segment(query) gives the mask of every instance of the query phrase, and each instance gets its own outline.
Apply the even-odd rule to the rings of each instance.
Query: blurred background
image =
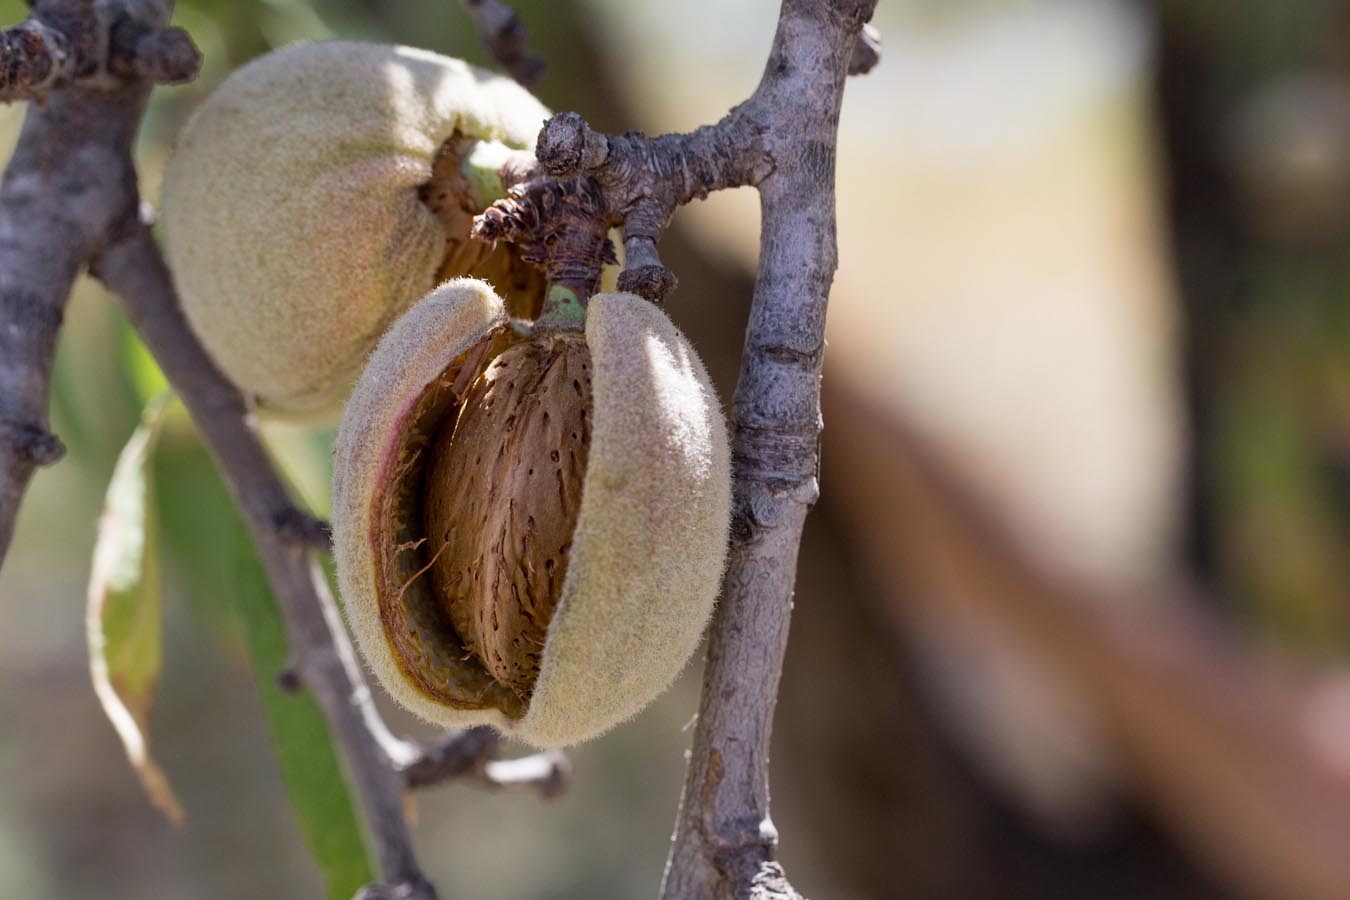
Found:
[[[809,520],[774,744],[774,811],[786,870],[804,894],[829,900],[1051,900],[1055,898],[1350,898],[1350,693],[1344,673],[1350,620],[1350,2],[1250,0],[882,0],[876,20],[886,39],[881,66],[847,86],[838,163],[840,268],[831,301],[821,502]],[[86,281],[69,307],[53,393],[53,426],[71,452],[33,482],[0,588],[0,880],[6,896],[91,899],[320,896],[320,882],[286,801],[234,613],[236,578],[229,499],[181,412],[170,416],[154,469],[166,568],[166,660],[152,725],[155,750],[189,816],[177,831],[147,804],[89,684],[83,604],[97,519],[111,469],[159,378],[113,301]],[[697,670],[633,723],[574,752],[575,786],[554,802],[454,783],[417,796],[417,844],[442,897],[472,900],[652,897],[661,876],[698,695]],[[552,66],[538,94],[606,130],[680,131],[715,119],[754,88],[777,20],[775,2],[534,0],[514,4]],[[138,147],[145,193],[153,201],[173,135],[196,104],[232,69],[276,45],[339,36],[403,42],[485,62],[467,18],[451,0],[179,0],[177,17],[206,55],[196,84],[156,91]],[[720,193],[679,213],[662,253],[682,282],[666,307],[699,346],[725,398],[731,398],[758,246],[754,192]],[[325,514],[331,433],[274,428],[269,441],[306,502]],[[0,159],[10,152],[23,109],[0,109]],[[26,4],[0,0],[0,22],[19,22]]]

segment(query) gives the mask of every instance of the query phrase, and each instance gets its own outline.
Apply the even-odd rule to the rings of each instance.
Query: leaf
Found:
[[[237,523],[235,540],[237,583],[237,605],[254,676],[271,739],[297,819],[326,883],[328,895],[333,900],[350,900],[362,886],[377,880],[354,799],[346,781],[329,726],[316,701],[306,689],[291,694],[281,689],[277,677],[289,663],[289,648],[282,617],[243,523]]]
[[[149,754],[148,719],[162,664],[162,601],[157,534],[149,470],[153,449],[171,395],[163,394],[144,410],[141,422],[122,451],[115,466],[100,519],[87,598],[87,641],[94,689],[150,799],[173,824],[181,827],[185,816],[164,774]]]
[[[168,382],[153,356],[139,339],[130,324],[124,324],[121,335],[120,352],[122,367],[138,397],[142,403],[149,403],[168,389]]]

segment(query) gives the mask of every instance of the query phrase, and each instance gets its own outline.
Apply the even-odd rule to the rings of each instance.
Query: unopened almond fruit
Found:
[[[511,148],[531,147],[548,110],[511,80],[432,53],[396,46],[342,41],[293,45],[267,54],[231,74],[195,113],[181,133],[166,170],[161,203],[166,250],[189,324],[218,366],[268,415],[291,418],[335,417],[370,351],[397,316],[444,279],[469,274],[486,277],[527,316],[532,297],[542,297],[542,278],[504,246],[495,251],[467,236],[473,215],[493,200],[492,187],[473,173],[491,173]]]

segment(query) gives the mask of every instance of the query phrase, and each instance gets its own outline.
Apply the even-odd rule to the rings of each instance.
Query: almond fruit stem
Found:
[[[542,331],[584,330],[586,317],[587,298],[572,288],[561,284],[551,284],[541,314],[534,324],[535,333]]]

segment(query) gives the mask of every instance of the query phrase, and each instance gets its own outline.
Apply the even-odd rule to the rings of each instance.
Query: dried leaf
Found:
[[[185,816],[164,774],[149,754],[148,719],[162,664],[162,596],[150,466],[154,444],[171,396],[164,394],[145,409],[142,420],[119,456],[109,485],[99,525],[88,592],[87,639],[94,689],[151,801],[174,825],[181,826]]]

